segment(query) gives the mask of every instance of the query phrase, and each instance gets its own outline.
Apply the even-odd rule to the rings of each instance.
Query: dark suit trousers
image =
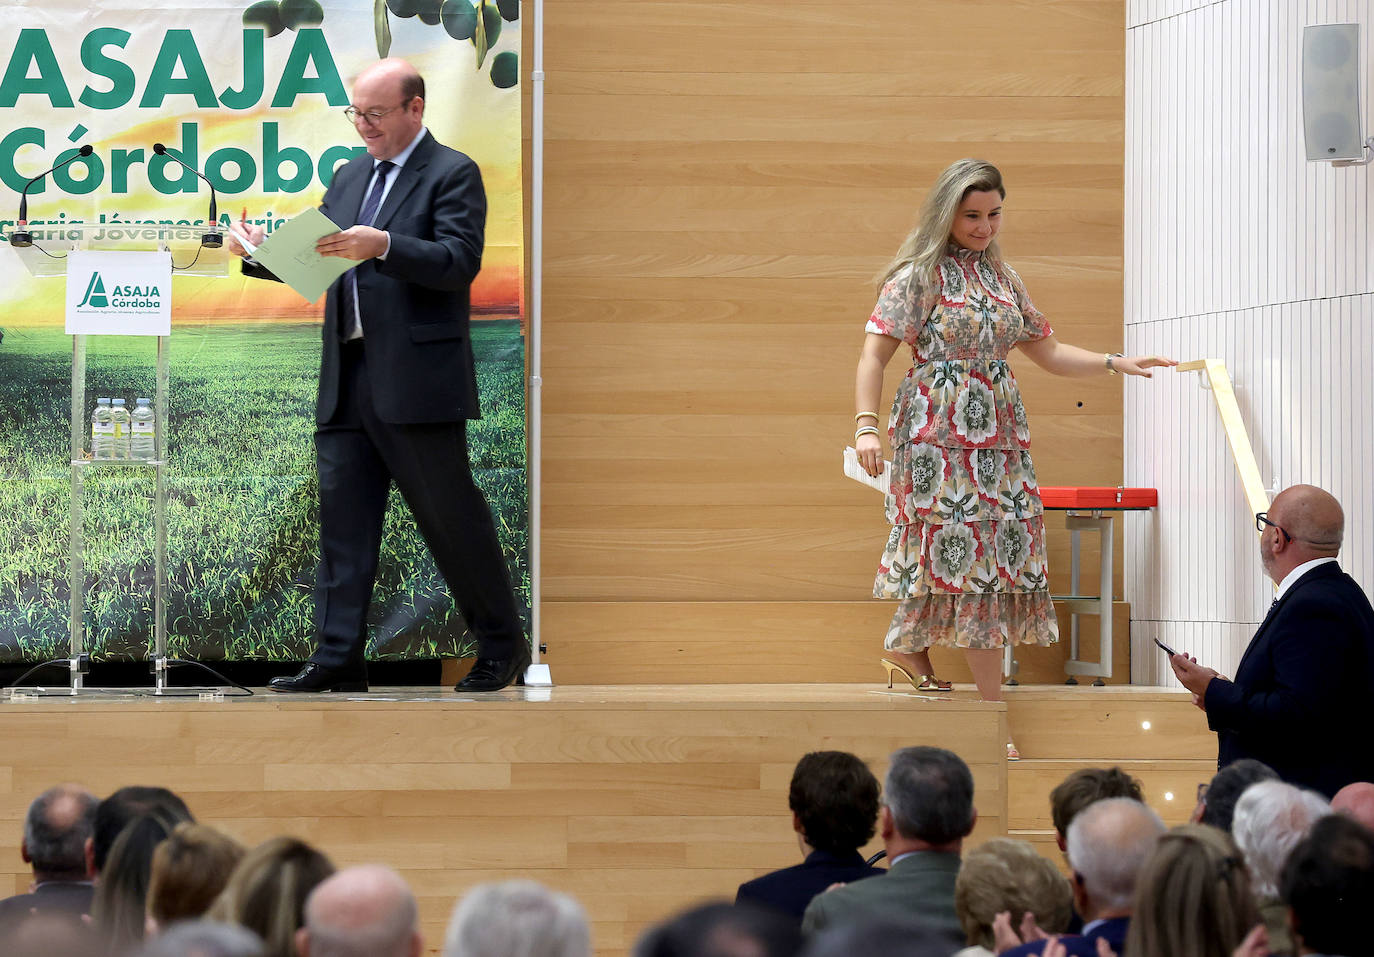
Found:
[[[366,643],[366,616],[378,567],[382,530],[390,485],[393,479],[410,509],[457,606],[478,644],[478,657],[509,658],[524,640],[522,623],[489,506],[473,480],[468,459],[465,421],[401,426],[383,422],[375,414],[363,339],[342,346],[338,409],[330,422],[317,425],[315,436],[320,493],[320,562],[316,585],[316,624],[319,646],[311,659],[329,668],[362,669]]]

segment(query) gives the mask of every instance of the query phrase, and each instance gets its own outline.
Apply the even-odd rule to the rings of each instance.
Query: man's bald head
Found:
[[[1334,556],[1339,550],[1343,539],[1344,519],[1342,507],[1333,495],[1313,485],[1295,485],[1281,492],[1275,499],[1268,513],[1270,519],[1282,527],[1294,539],[1294,543],[1303,545],[1317,553],[1314,557]]]
[[[416,68],[406,60],[392,57],[380,60],[363,70],[355,82],[355,90],[363,86],[376,87],[381,91],[395,95],[398,99],[407,100],[413,97],[425,98],[424,80]]]
[[[1374,833],[1374,783],[1364,782],[1356,782],[1345,786],[1336,793],[1331,802],[1331,810],[1342,813],[1356,820]]]
[[[47,790],[32,802],[26,816],[22,849],[24,860],[31,864],[37,880],[84,880],[89,877],[85,849],[87,840],[92,837],[98,799],[84,788],[73,784],[63,784]]]
[[[423,127],[424,98],[425,90],[423,80],[412,65],[401,59],[391,58],[379,61],[363,71],[354,82],[351,112],[356,130],[372,159],[390,161],[402,154],[416,141]]]
[[[423,947],[418,928],[418,908],[414,897],[405,881],[392,869],[379,865],[365,865],[339,871],[316,887],[306,900],[305,925],[297,934],[297,948],[302,957],[417,957]]]
[[[1266,574],[1276,583],[1282,582],[1292,570],[1309,561],[1338,555],[1343,535],[1344,518],[1340,503],[1329,493],[1312,485],[1296,485],[1282,491],[1276,496],[1267,512],[1269,525],[1264,526],[1259,542],[1261,563]]]

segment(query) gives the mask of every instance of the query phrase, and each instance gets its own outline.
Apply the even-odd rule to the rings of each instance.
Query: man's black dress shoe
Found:
[[[280,676],[271,679],[268,684],[270,690],[281,692],[315,693],[322,692],[368,692],[366,672],[345,671],[327,668],[313,661],[307,661],[296,676]]]
[[[529,652],[526,647],[512,657],[503,659],[487,658],[478,658],[469,672],[455,687],[456,692],[487,692],[500,690],[514,683],[523,684],[523,675],[532,660]]]

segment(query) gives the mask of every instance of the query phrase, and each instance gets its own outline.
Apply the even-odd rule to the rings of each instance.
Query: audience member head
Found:
[[[168,927],[164,933],[148,941],[137,953],[137,957],[265,957],[264,945],[260,938],[251,931],[239,925],[202,920],[179,921]]]
[[[993,921],[998,912],[1009,911],[1016,927],[1026,912],[1034,914],[1038,926],[1052,934],[1061,933],[1067,926],[1071,917],[1072,893],[1069,884],[1053,863],[1043,857],[1027,842],[995,837],[964,854],[955,886],[955,911],[966,935],[966,943],[994,950]]]
[[[277,837],[268,840],[245,854],[231,874],[225,887],[206,915],[214,920],[239,924],[255,932],[264,942],[267,957],[295,957],[296,933],[303,925],[305,901],[310,893],[336,870],[329,859],[309,845],[295,838]]]
[[[193,920],[202,916],[223,890],[232,872],[244,855],[245,849],[236,841],[205,825],[182,821],[153,852],[146,904],[149,934],[176,921]]]
[[[40,795],[30,804],[25,820],[21,851],[24,862],[31,865],[35,881],[86,881],[92,877],[86,852],[86,845],[92,834],[98,799],[88,791],[74,784],[65,784],[51,788]]]
[[[296,935],[297,952],[302,957],[419,957],[424,947],[418,927],[418,907],[412,892],[398,873],[382,865],[366,865],[342,870],[322,882],[308,896],[305,911],[305,925]]]
[[[1141,802],[1128,798],[1106,798],[1088,806],[1073,819],[1066,837],[1067,857],[1073,872],[1073,888],[1075,901],[1083,917],[1088,920],[1130,915],[1137,899],[1138,881],[1143,866],[1152,856],[1165,827],[1157,814]]]
[[[589,957],[591,949],[587,918],[582,906],[573,898],[527,879],[477,885],[455,906],[446,935],[441,957]]]
[[[804,755],[796,765],[789,788],[789,806],[794,815],[794,825],[804,841],[813,849],[839,856],[851,854],[871,840],[875,833],[879,802],[879,783],[863,761],[849,753],[837,751],[819,751]]]
[[[1051,791],[1050,798],[1052,819],[1056,832],[1056,839],[1061,851],[1065,850],[1068,827],[1076,815],[1096,801],[1108,798],[1130,798],[1139,802],[1144,802],[1144,792],[1139,781],[1118,767],[1106,768],[1083,768],[1073,772]]]
[[[92,919],[98,931],[116,951],[142,939],[145,933],[147,895],[153,855],[156,848],[183,820],[170,805],[161,807],[129,822],[114,841],[99,876],[92,905]]]
[[[1283,490],[1275,497],[1266,514],[1268,521],[1263,527],[1259,542],[1262,566],[1269,577],[1277,583],[1300,564],[1319,558],[1337,556],[1343,539],[1344,517],[1340,504],[1330,493],[1312,485],[1296,485]]]
[[[1374,833],[1374,783],[1362,782],[1354,782],[1340,789],[1332,798],[1331,807],[1333,811],[1347,815],[1360,823]]]
[[[651,929],[641,936],[632,951],[632,957],[794,957],[801,947],[800,931],[795,921],[775,912],[745,905],[733,905],[721,902],[702,905],[691,909]]]
[[[194,820],[183,800],[167,788],[152,786],[128,786],[118,790],[101,801],[96,809],[92,838],[92,868],[98,874],[104,870],[106,860],[115,841],[127,825],[136,818],[159,811],[166,811],[175,820]]]
[[[1230,833],[1235,805],[1242,793],[1252,785],[1261,781],[1278,779],[1277,773],[1267,765],[1254,759],[1240,759],[1222,768],[1213,776],[1193,814],[1192,823],[1206,824]]]
[[[947,936],[932,931],[919,923],[891,921],[884,919],[838,925],[810,939],[801,957],[852,957],[863,954],[869,957],[949,957],[950,944]]]
[[[1125,949],[1132,957],[1229,957],[1260,919],[1244,864],[1230,835],[1211,826],[1190,824],[1174,828],[1159,839],[1156,849],[1141,873]]]
[[[1236,803],[1231,833],[1245,860],[1254,892],[1260,900],[1277,900],[1279,875],[1290,852],[1307,834],[1316,820],[1330,813],[1330,805],[1320,795],[1280,781],[1261,781],[1247,788]]]
[[[907,850],[936,849],[958,852],[962,844],[962,839],[972,831],[976,818],[973,802],[973,781],[971,773],[964,761],[952,752],[941,748],[923,746],[900,749],[891,756],[880,813],[882,835],[890,857]]]
[[[1337,954],[1358,957],[1374,954],[1374,943],[1369,932],[1369,910],[1374,898],[1374,834],[1357,822],[1341,814],[1333,814],[1322,818],[1313,825],[1308,836],[1293,849],[1281,873],[1280,896],[1290,911],[1290,923],[1300,943],[1299,953]]]

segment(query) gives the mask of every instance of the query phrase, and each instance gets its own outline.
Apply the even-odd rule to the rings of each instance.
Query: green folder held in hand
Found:
[[[316,242],[324,236],[339,232],[340,228],[316,208],[311,207],[275,229],[262,244],[254,248],[249,244],[244,244],[249,255],[310,302],[316,302],[335,279],[354,266],[358,265],[357,261],[335,256],[322,256],[315,251]]]

